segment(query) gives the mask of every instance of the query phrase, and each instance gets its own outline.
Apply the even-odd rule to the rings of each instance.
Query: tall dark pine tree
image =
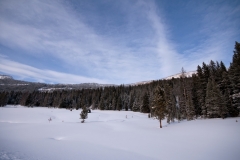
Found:
[[[198,85],[200,85],[199,89],[200,87],[199,94],[200,102],[202,110],[202,115],[203,117],[207,117],[207,112],[206,112],[207,110],[205,102],[206,102],[205,97],[206,99],[206,92],[208,81],[208,80],[210,77],[210,72],[208,66],[203,62],[201,71],[203,72],[201,73],[198,72],[198,75],[200,79],[200,84]],[[199,69],[198,67],[198,69],[197,72]]]
[[[205,103],[206,107],[205,106],[202,110],[204,114],[204,118],[210,117],[208,118],[213,118],[214,111],[213,107],[214,109],[213,104],[214,103],[213,100],[214,102],[213,97],[214,97],[213,90],[212,82],[213,81],[209,80],[207,86]]]
[[[160,124],[160,128],[162,128],[162,121],[165,117],[166,113],[166,103],[164,95],[164,90],[162,88],[158,87],[157,87],[154,92],[154,100],[153,104],[154,102],[153,108],[154,112],[154,116],[159,120]]]
[[[0,92],[0,107],[3,106],[7,105],[9,94],[10,93],[3,91],[5,92]]]
[[[104,101],[102,97],[101,100],[100,100],[98,108],[101,110],[104,110],[105,108]]]
[[[143,97],[143,99],[141,108],[141,112],[145,113],[149,113],[150,112],[149,105],[149,97],[147,92],[146,92]]]
[[[199,86],[200,80],[199,82],[199,78],[198,76],[194,74],[192,77],[193,84],[192,89],[192,99],[195,112],[195,116],[198,117],[202,115],[201,112],[202,114],[201,106],[198,95]]]
[[[232,100],[232,104],[235,109],[240,108],[240,43],[236,42],[235,44],[235,48],[232,63],[230,65],[229,69],[229,73],[228,73],[231,84],[230,87],[230,93]],[[237,116],[239,114],[239,110],[238,113],[234,114]]]
[[[121,96],[119,96],[117,102],[117,104],[116,109],[120,111],[121,109],[122,111],[122,103]]]
[[[175,98],[173,94],[172,88],[171,86],[167,84],[167,86],[166,84],[164,88],[165,92],[165,96],[166,106],[167,116],[166,114],[167,118],[167,123],[170,123],[171,121],[174,122],[174,120],[176,117],[176,103]]]
[[[227,107],[225,98],[222,94],[220,90],[215,81],[215,80],[212,79],[212,80],[209,79],[207,87],[206,100],[206,102],[207,114],[209,118],[216,118],[220,117],[225,118],[227,114]]]

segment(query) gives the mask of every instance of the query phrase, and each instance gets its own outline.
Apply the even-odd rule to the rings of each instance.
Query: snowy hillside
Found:
[[[71,111],[63,109],[43,108],[27,108],[19,106],[8,106],[0,108],[0,160],[12,159],[25,160],[44,160],[48,159],[55,160],[64,160],[69,159],[74,160],[81,159],[86,160],[90,159],[93,160],[97,159],[110,160],[110,159],[119,160],[127,159],[132,160],[157,160],[161,159],[166,160],[191,160],[227,160],[238,160],[240,156],[239,147],[240,149],[240,118],[216,119],[201,119],[190,121],[185,121],[168,125],[164,122],[164,127],[160,130],[158,120],[151,119],[147,118],[147,114],[127,111],[104,111],[94,110],[88,116],[86,123],[80,123],[79,114],[81,110],[75,110]],[[47,121],[51,116],[52,122]]]
[[[38,90],[44,92],[51,92],[55,90],[63,90],[82,89],[94,89],[102,87],[102,88],[110,86],[116,86],[118,85],[108,84],[89,83],[71,84],[50,84],[34,82],[30,82],[17,80],[14,79],[10,76],[1,75],[0,78],[0,91],[13,91],[11,90],[20,91],[31,91]]]
[[[0,75],[0,79],[13,79],[11,76],[5,75]]]
[[[180,78],[182,74],[183,73],[177,73],[179,74],[172,75],[162,79],[167,80],[174,78]],[[192,75],[198,73],[195,71],[190,71],[188,72],[187,72],[184,74],[186,78],[187,77],[192,77]]]
[[[0,91],[2,90],[6,91],[10,90],[14,90],[19,91],[26,90],[30,91],[37,90],[44,92],[51,92],[55,90],[63,90],[82,89],[92,89],[101,88],[112,86],[117,86],[119,85],[110,84],[106,84],[90,83],[70,84],[52,84],[38,83],[22,81],[13,79],[11,76],[5,75],[0,75],[0,84],[1,86]],[[134,86],[148,84],[154,81],[152,80],[148,80],[150,81],[143,81],[129,84],[125,84],[125,86],[129,86],[130,85]],[[181,74],[182,73],[178,73],[178,74],[173,75],[162,79],[162,80],[166,80],[174,78],[180,78]],[[191,74],[196,74],[196,71],[189,71],[191,72],[186,72],[185,75],[186,77],[190,77],[193,75]]]
[[[140,85],[148,84],[154,81],[152,80],[148,80],[150,81],[144,81],[128,84],[129,85],[135,86]],[[165,78],[162,78],[162,80],[169,80],[173,78],[180,78],[182,74],[183,73],[177,73],[179,74],[172,75]],[[192,77],[192,75],[198,73],[195,71],[190,71],[185,73],[185,77]]]

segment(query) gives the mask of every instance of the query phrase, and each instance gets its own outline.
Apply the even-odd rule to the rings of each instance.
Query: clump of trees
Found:
[[[68,109],[73,108],[77,109],[81,108],[90,107],[93,109],[108,110],[129,110],[137,112],[150,113],[151,118],[153,116],[159,118],[161,128],[161,120],[166,117],[168,123],[184,120],[192,120],[198,117],[207,118],[219,118],[234,117],[239,115],[240,101],[240,43],[236,42],[232,61],[228,70],[225,66],[223,62],[216,62],[212,61],[208,64],[203,62],[201,66],[197,66],[197,73],[190,77],[185,76],[185,71],[182,67],[182,76],[179,78],[173,78],[169,80],[158,80],[148,84],[133,86],[126,86],[122,85],[118,86],[111,86],[102,88],[92,89],[55,90],[50,92],[32,91],[34,92],[14,91],[9,92],[7,91],[0,92],[0,106],[3,106],[7,104],[20,104],[26,106],[39,106],[65,108]],[[82,118],[84,120],[85,111]]]

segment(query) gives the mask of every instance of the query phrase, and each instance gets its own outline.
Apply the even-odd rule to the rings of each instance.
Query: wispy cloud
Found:
[[[88,21],[87,15],[81,10],[76,10],[65,1],[36,1],[0,1],[0,43],[14,50],[18,54],[28,57],[29,55],[37,57],[39,55],[47,57],[54,57],[59,61],[58,68],[64,67],[65,71],[76,75],[72,79],[79,79],[86,82],[93,80],[99,82],[122,83],[130,83],[144,80],[157,79],[179,72],[182,66],[189,70],[194,70],[198,64],[211,59],[224,57],[224,43],[229,43],[236,31],[229,26],[217,28],[216,26],[224,26],[223,20],[229,19],[230,13],[231,8],[223,8],[229,15],[225,15],[220,11],[216,13],[210,9],[202,12],[206,12],[205,16],[201,17],[201,32],[196,34],[201,40],[200,44],[195,43],[194,47],[186,45],[185,50],[178,50],[177,46],[182,43],[172,41],[172,35],[165,20],[166,17],[162,15],[163,10],[153,1],[118,1],[113,10],[116,9],[115,14],[121,14],[117,17],[106,14],[103,18],[96,13],[91,13],[96,15],[91,20],[96,26],[91,25]],[[1,64],[0,71],[18,75],[28,75],[32,77],[36,76],[45,80],[49,81],[48,77],[53,72],[60,76],[56,76],[50,80],[57,83],[55,77],[64,77],[65,73],[59,71],[51,71],[51,64],[43,64],[45,69],[49,67],[48,75],[40,77],[33,74],[32,70],[36,71],[40,74],[43,70],[30,65],[12,61],[5,67]],[[23,71],[16,68],[16,64],[25,70]],[[25,50],[19,54],[17,50]],[[117,21],[119,17],[123,22]],[[26,72],[29,68],[30,73]],[[72,83],[77,82],[73,80]],[[235,10],[234,12],[240,13]]]
[[[61,4],[61,3],[41,1],[36,1],[36,3],[28,3],[25,5],[13,5],[10,1],[7,8],[11,11],[17,10],[20,14],[16,21],[3,16],[1,18],[2,23],[0,25],[3,34],[0,35],[0,42],[11,47],[26,49],[31,54],[51,54],[71,66],[75,66],[86,71],[91,76],[95,76],[99,78],[105,78],[110,79],[118,83],[127,83],[136,81],[145,77],[153,78],[154,74],[149,67],[150,63],[154,62],[154,55],[148,52],[149,50],[143,47],[137,49],[126,44],[134,42],[134,38],[125,38],[127,37],[120,38],[120,41],[115,41],[114,35],[106,36],[99,36],[91,27],[86,25],[81,19],[76,17],[76,13]],[[129,26],[129,30],[133,31],[135,26]],[[144,44],[149,42],[143,41],[138,43]],[[143,60],[141,55],[145,55],[148,54]],[[31,8],[30,14],[27,8]],[[50,13],[46,11],[50,9]],[[139,39],[135,39],[137,42]]]
[[[1,60],[0,58],[0,64],[1,72],[6,73],[11,73],[20,79],[30,78],[35,81],[38,82],[44,82],[53,83],[51,82],[58,83],[64,83],[73,84],[89,82],[90,83],[92,82],[104,84],[109,83],[106,81],[100,80],[95,78],[91,78],[80,76],[69,74],[58,72],[50,70],[43,70],[26,65],[16,62],[6,59],[2,58]]]
[[[234,41],[238,40],[240,37],[238,36],[240,31],[239,26],[240,19],[233,16],[240,13],[240,7],[239,3],[235,4],[231,4],[231,5],[224,1],[219,3],[211,2],[215,4],[210,5],[208,1],[203,1],[203,3],[198,4],[190,3],[195,9],[197,4],[197,11],[195,12],[201,13],[198,19],[200,25],[200,30],[196,30],[195,33],[191,33],[189,37],[194,39],[191,43],[195,45],[183,51],[186,59],[184,63],[188,68],[192,68],[195,66],[200,65],[204,62],[208,63],[212,60],[216,61],[223,61],[227,65],[229,65],[232,56],[232,52],[234,45]],[[192,61],[189,63],[190,59]]]

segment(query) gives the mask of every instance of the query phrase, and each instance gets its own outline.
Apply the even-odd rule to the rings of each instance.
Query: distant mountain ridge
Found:
[[[177,73],[179,74],[172,75],[162,79],[167,80],[174,78],[180,78],[182,75],[182,73]],[[185,72],[184,75],[186,77],[192,77],[193,74],[197,74],[197,71],[188,71],[190,72]]]
[[[8,75],[0,75],[0,79],[12,79],[14,78]]]
[[[169,80],[173,78],[180,78],[182,75],[182,73],[177,73],[179,74],[175,74],[161,79],[162,80]],[[131,85],[135,85],[133,86],[148,84],[154,81],[155,80],[150,80],[148,81],[144,81],[128,84]],[[197,71],[188,71],[190,72],[186,72],[185,71],[184,76],[188,78],[188,77],[192,77],[193,74],[197,74]]]
[[[107,84],[89,83],[71,84],[50,84],[35,82],[30,82],[18,80],[13,79],[11,76],[5,75],[0,75],[0,91],[34,91],[36,90],[44,92],[50,92],[56,90],[62,90],[81,89],[94,89],[104,87],[112,86],[116,86],[118,85],[111,84]]]
[[[87,83],[73,84],[50,84],[35,82],[30,82],[12,79],[14,78],[8,75],[0,75],[0,91],[32,91],[36,90],[44,92],[51,92],[55,90],[63,90],[82,89],[94,89],[107,87],[112,86],[117,86],[119,85],[109,84]],[[125,84],[125,86],[130,86],[130,85],[134,86],[148,84],[154,81],[152,80],[148,80],[150,81],[143,81],[129,84]],[[172,75],[162,79],[163,80],[168,80],[174,78],[180,78],[182,74],[183,73],[177,73],[179,74]],[[185,75],[187,77],[191,77],[192,75],[198,73],[195,71],[189,71],[191,72],[186,72]]]

